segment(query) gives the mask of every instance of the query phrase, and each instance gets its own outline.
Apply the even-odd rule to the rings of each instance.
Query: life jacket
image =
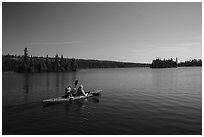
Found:
[[[71,92],[69,91],[65,91],[65,97],[67,97],[71,96]]]
[[[78,88],[77,93],[79,95],[83,95],[82,90],[81,88]]]
[[[71,95],[75,95],[77,92],[76,88],[72,89],[70,92],[73,94]]]

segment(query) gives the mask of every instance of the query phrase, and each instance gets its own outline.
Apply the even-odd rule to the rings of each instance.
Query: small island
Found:
[[[198,59],[194,59],[183,62],[178,63],[178,59],[176,58],[175,62],[172,58],[170,59],[163,59],[163,60],[158,58],[153,60],[151,66],[150,64],[150,68],[172,68],[183,67],[198,66],[202,66],[202,60],[200,59],[196,60]]]

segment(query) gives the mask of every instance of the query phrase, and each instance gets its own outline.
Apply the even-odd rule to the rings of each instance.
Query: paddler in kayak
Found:
[[[80,85],[77,91],[77,95],[82,95],[87,96],[89,94],[84,92],[86,91],[83,90],[83,85]]]
[[[72,95],[73,96],[77,94],[77,90],[74,86],[73,90],[72,88],[71,91],[70,91]]]
[[[63,97],[67,98],[71,96],[72,96],[71,89],[70,87],[69,87],[65,89],[65,95]]]

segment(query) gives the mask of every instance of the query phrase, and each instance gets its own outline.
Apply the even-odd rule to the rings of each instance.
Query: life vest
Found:
[[[77,93],[79,95],[83,95],[82,90],[81,88],[78,88]]]

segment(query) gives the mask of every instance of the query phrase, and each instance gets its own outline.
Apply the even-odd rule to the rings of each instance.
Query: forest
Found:
[[[153,59],[151,66],[150,64],[150,68],[177,68],[178,66],[177,65],[177,61],[175,61],[171,58],[172,59],[164,59],[162,60],[158,58],[154,60]]]
[[[180,67],[187,67],[190,66],[188,67],[193,66],[202,66],[202,60],[200,59],[191,59],[193,60],[189,60],[184,62],[181,62],[177,65]]]
[[[177,58],[176,57],[176,61],[175,62],[172,58],[170,59],[163,59],[163,60],[158,58],[153,60],[151,66],[150,64],[150,68],[174,68],[181,67],[196,66],[202,66],[202,60],[200,59],[194,59],[183,62],[178,63]]]
[[[21,73],[28,72],[60,72],[77,71],[77,69],[94,68],[113,68],[132,67],[149,67],[150,64],[135,63],[123,62],[110,61],[96,60],[74,59],[76,58],[64,58],[62,54],[59,58],[58,54],[57,53],[55,57],[49,57],[48,55],[45,57],[37,57],[30,55],[28,55],[28,50],[26,47],[24,50],[24,55],[19,56],[15,55],[3,55],[2,60],[2,70],[4,71],[8,71],[23,72]]]

